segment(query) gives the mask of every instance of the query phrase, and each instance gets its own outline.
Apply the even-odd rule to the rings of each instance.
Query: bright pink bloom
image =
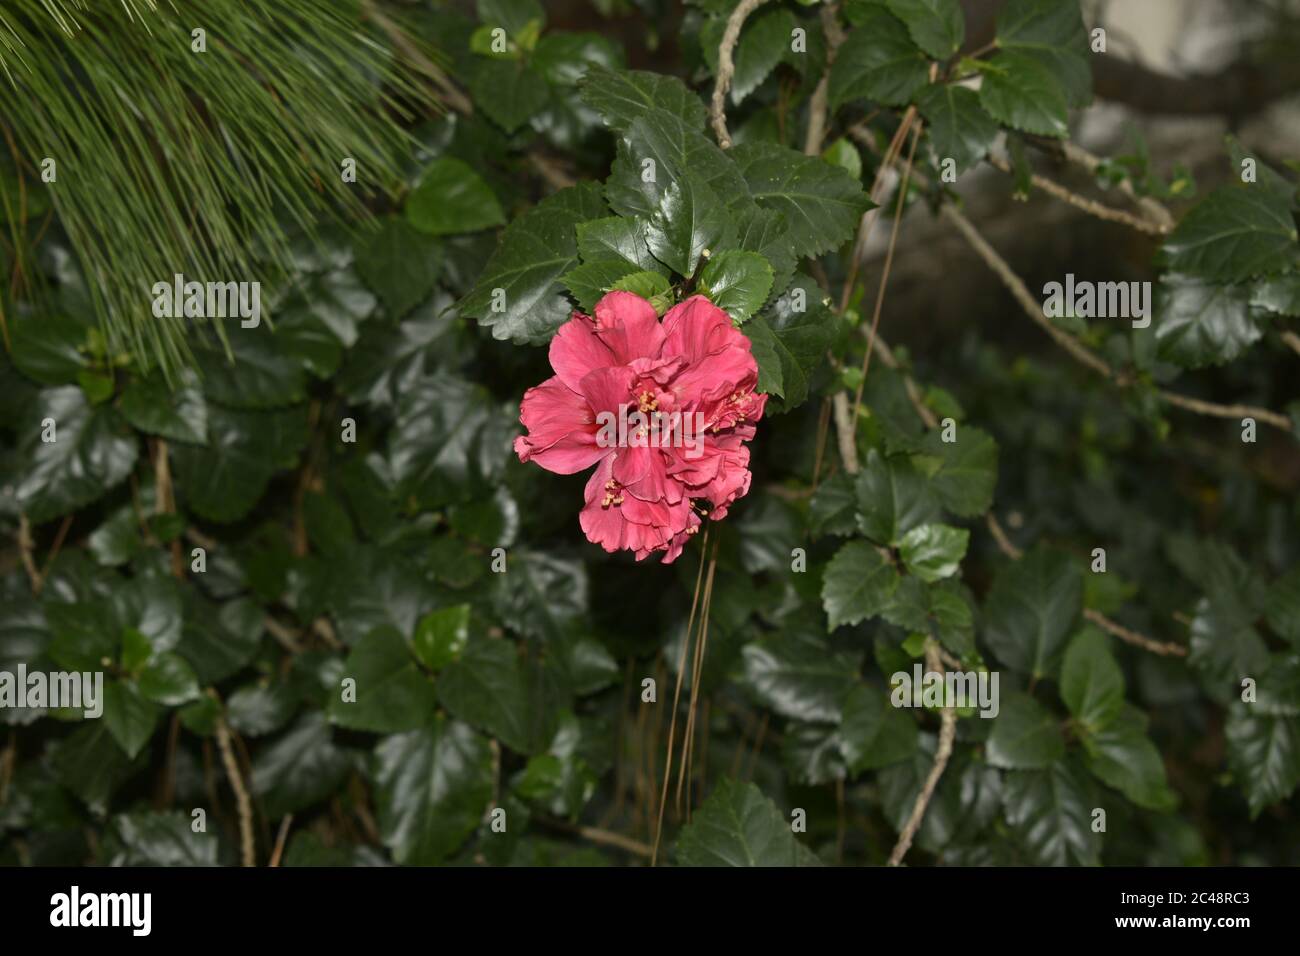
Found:
[[[631,549],[639,560],[662,550],[664,564],[674,561],[705,518],[724,518],[731,503],[749,491],[748,442],[768,398],[755,392],[758,370],[747,338],[735,328],[727,314],[699,295],[670,308],[661,323],[651,303],[629,292],[608,293],[596,305],[594,318],[576,312],[551,341],[549,358],[556,375],[524,393],[520,418],[529,433],[514,440],[517,456],[558,474],[574,474],[596,465],[587,483],[580,523],[589,540],[611,551]]]

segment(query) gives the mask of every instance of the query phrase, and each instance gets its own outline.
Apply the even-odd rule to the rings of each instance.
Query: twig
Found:
[[[1251,417],[1267,423],[1286,432],[1292,431],[1292,422],[1288,416],[1265,408],[1238,404],[1226,405],[1204,401],[1167,390],[1162,389],[1157,393],[1171,404],[1199,414],[1221,418],[1236,419]]]
[[[1115,376],[1110,366],[1082,345],[1068,333],[1054,325],[1048,320],[1041,305],[1030,292],[1026,285],[1001,256],[984,238],[970,221],[952,203],[946,203],[942,206],[941,213],[952,222],[978,255],[990,267],[1012,294],[1028,316],[1078,361],[1109,380]]]
[[[538,817],[539,822],[549,826],[580,837],[598,845],[613,847],[646,859],[653,859],[655,850],[646,844],[618,833],[590,826],[572,824],[566,821],[549,817]]]
[[[231,744],[231,733],[223,716],[218,718],[216,725],[216,735],[223,763],[236,800],[241,837],[241,862],[244,867],[251,867],[255,865],[255,852],[251,803],[248,792],[242,778]]]
[[[812,156],[818,155],[821,151],[827,129],[829,76],[838,48],[844,40],[844,34],[838,22],[838,3],[832,3],[821,7],[820,16],[827,44],[825,69],[809,101],[809,118],[804,147],[804,154]]]
[[[451,81],[444,71],[425,54],[396,23],[387,17],[374,2],[367,0],[363,4],[364,16],[374,22],[389,38],[397,49],[405,55],[433,81],[445,102],[458,112],[468,115],[473,112],[473,103]]]
[[[916,151],[923,125],[919,120],[914,124],[911,144],[899,187],[894,219],[873,311],[869,334],[853,405],[853,420],[857,418],[876,340],[878,327],[882,312],[884,299],[904,210],[905,203]]]
[[[1086,213],[1102,220],[1119,223],[1150,235],[1162,236],[1170,232],[1170,227],[1113,207],[1073,192],[1064,186],[1034,172],[1031,176],[1031,182],[1034,187]],[[1005,173],[1011,174],[1013,170],[1006,158],[991,152],[988,158],[991,164]]]
[[[34,561],[34,542],[31,531],[31,526],[24,512],[19,514],[18,542],[21,560],[29,578],[32,591],[34,595],[39,596],[43,586],[43,579]]]
[[[938,428],[939,421],[933,410],[926,405],[919,387],[911,375],[904,373],[903,378],[904,387],[910,401],[925,425],[929,428]],[[878,336],[875,340],[876,351],[880,354],[881,360],[887,367],[898,371],[901,367],[900,363],[884,339]]]
[[[692,683],[688,705],[688,712],[683,744],[683,759],[679,769],[678,784],[675,798],[679,807],[684,784],[687,789],[687,820],[690,818],[689,780],[693,770],[697,708],[704,656],[707,647],[714,576],[716,569],[717,543],[715,542],[705,582],[700,615],[700,625],[695,644],[692,667]]]
[[[275,640],[292,653],[297,653],[301,651],[302,647],[293,631],[281,623],[269,614],[265,614],[263,620],[263,627],[272,635]]]
[[[0,753],[0,807],[3,807],[7,800],[9,785],[13,775],[16,755],[16,731],[10,730],[8,742],[4,751]]]
[[[268,866],[274,868],[279,866],[287,839],[288,833],[293,820],[293,814],[289,814],[284,817],[279,828],[273,851]]]
[[[688,624],[678,661],[677,678],[672,704],[666,760],[655,829],[655,837],[651,855],[651,867],[655,866],[662,835],[664,811],[666,807],[667,795],[673,760],[673,749],[678,706],[685,673],[686,657],[694,624],[695,615],[699,603],[708,547],[708,529],[706,528],[701,548],[701,558]]]
[[[846,472],[852,476],[859,472],[859,464],[856,452],[855,423],[849,403],[847,393],[841,390],[833,395],[833,412],[840,455]]]
[[[572,176],[551,159],[535,149],[528,154],[529,161],[547,184],[557,191],[575,185],[576,181]]]
[[[913,105],[905,112],[877,170],[870,193],[870,199],[875,205],[864,213],[860,220],[858,230],[850,256],[849,267],[842,291],[838,310],[841,314],[846,311],[857,281],[857,275],[866,252],[869,238],[881,208],[881,190],[887,173],[897,159],[907,134],[918,114]],[[866,133],[850,131],[852,135],[861,140]]]
[[[720,147],[724,149],[730,148],[732,142],[726,125],[725,100],[734,76],[733,54],[745,21],[766,0],[742,0],[729,16],[719,47],[717,72],[710,108],[711,123]]]
[[[75,513],[71,513],[66,516],[61,524],[44,564],[41,574],[42,582],[48,578],[53,564],[63,545],[75,517]]]
[[[316,634],[331,648],[337,650],[342,649],[344,645],[338,637],[329,618],[319,617],[312,622],[312,631]]]
[[[1300,355],[1300,335],[1288,330],[1281,332],[1281,337],[1284,343],[1296,353]]]
[[[1171,642],[1160,642],[1123,626],[1114,621],[1101,612],[1090,608],[1084,608],[1083,616],[1111,634],[1130,644],[1162,656],[1186,656],[1188,652],[1185,646]],[[1010,541],[994,513],[990,511],[986,517],[986,523],[1001,551],[1013,560],[1020,560],[1024,552]]]
[[[1122,386],[1131,384],[1070,334],[1052,324],[1025,284],[1002,257],[983,237],[972,223],[953,205],[945,204],[941,210],[1012,294],[1024,312],[1074,358],[1087,367]],[[1233,419],[1252,417],[1289,433],[1293,429],[1289,416],[1265,408],[1238,404],[1226,405],[1193,398],[1165,389],[1160,389],[1157,394],[1171,404],[1202,415]]]
[[[888,860],[888,865],[897,866],[901,864],[923,820],[926,810],[953,750],[957,717],[955,708],[947,700],[941,711],[941,724],[937,748],[930,771]],[[930,671],[941,671],[938,647],[933,639],[926,639],[926,664]]]
[[[986,523],[1000,550],[1007,556],[1013,560],[1019,560],[1023,555],[1023,551],[1011,542],[994,513],[990,511],[986,516]]]
[[[1139,207],[1155,225],[1167,232],[1174,228],[1176,222],[1166,207],[1153,198],[1139,195],[1127,176],[1116,184],[1117,188]],[[1067,141],[1062,144],[1063,154],[1066,160],[1080,166],[1094,176],[1103,160],[1076,144]]]
[[[1187,656],[1188,650],[1185,646],[1171,642],[1159,642],[1119,624],[1097,610],[1088,608],[1083,611],[1083,616],[1111,634],[1128,643],[1162,656]]]

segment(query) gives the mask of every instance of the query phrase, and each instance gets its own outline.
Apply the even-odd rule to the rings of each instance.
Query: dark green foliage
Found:
[[[927,318],[884,309],[874,356],[864,364],[878,263],[843,293],[880,156],[910,105],[923,123],[902,229],[955,196],[944,160],[964,176],[1006,131],[1014,172],[1027,183],[1036,137],[1063,138],[1093,90],[1085,27],[1074,0],[1007,0],[996,21],[996,44],[973,60],[956,0],[845,0],[822,150],[802,151],[809,102],[828,62],[820,10],[794,0],[769,3],[742,30],[726,117],[736,145],[718,146],[706,103],[730,0],[693,0],[682,18],[683,62],[635,72],[604,32],[565,33],[536,0],[413,7],[409,25],[468,98],[456,117],[438,116],[351,5],[213,5],[208,74],[194,75],[188,40],[169,8],[146,12],[153,36],[98,10],[72,39],[34,2],[0,20],[0,58],[23,102],[3,109],[23,159],[0,158],[0,275],[22,260],[29,280],[3,290],[0,410],[0,669],[102,671],[103,718],[45,706],[0,707],[0,864],[223,865],[240,862],[241,832],[225,749],[250,792],[255,862],[267,863],[280,821],[294,815],[284,865],[597,865],[647,862],[688,866],[883,864],[953,727],[952,751],[906,861],[915,864],[1123,865],[1296,862],[1300,770],[1300,519],[1294,484],[1299,432],[1261,418],[1258,445],[1239,442],[1241,415],[1177,418],[1159,390],[1199,396],[1217,387],[1280,410],[1296,395],[1276,359],[1300,309],[1294,183],[1260,162],[1256,182],[1237,182],[1243,150],[1229,143],[1234,180],[1181,208],[1169,234],[1140,247],[1157,290],[1150,328],[1061,322],[1116,369],[1108,380],[984,327],[1016,304],[971,302],[968,325],[924,346]],[[767,405],[751,442],[749,491],[670,567],[602,551],[578,529],[586,476],[550,475],[513,454],[522,394],[552,375],[545,350],[559,326],[612,290],[631,290],[663,311],[692,294],[709,297],[749,339]],[[263,323],[155,324],[140,290],[180,269],[268,276]],[[694,712],[688,819],[669,799],[661,841],[654,829],[677,679],[677,742]],[[97,94],[74,122],[68,57],[93,67],[110,55],[144,115]],[[937,659],[942,670],[1000,682],[994,705],[902,692]],[[231,56],[261,15],[278,25],[259,56],[294,122]],[[46,132],[72,156],[114,152],[91,176],[64,162],[56,191],[35,180]],[[211,111],[157,153],[140,149],[151,128],[179,121],[197,91]],[[1144,154],[1098,167],[1156,195]],[[338,183],[339,157],[356,156],[365,189]],[[179,187],[192,190],[193,223],[172,216]],[[708,619],[707,645],[697,660],[688,625]],[[8,35],[54,53],[17,59]],[[316,66],[347,77],[317,89]],[[236,117],[253,125],[217,148]],[[590,826],[624,839],[586,843]],[[892,228],[893,198],[874,229]]]

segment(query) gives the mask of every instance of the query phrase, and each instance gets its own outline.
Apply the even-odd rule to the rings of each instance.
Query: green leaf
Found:
[[[125,506],[115,512],[88,537],[87,546],[99,564],[106,566],[119,566],[131,560],[142,548],[139,517],[132,506]]]
[[[330,700],[329,716],[332,723],[345,728],[380,733],[395,733],[426,726],[436,707],[434,687],[419,668],[402,634],[390,626],[383,626],[373,630],[352,647],[341,676],[355,681],[355,700],[345,700],[343,692],[336,692]]]
[[[832,653],[824,640],[814,635],[783,635],[746,644],[741,653],[744,683],[764,706],[785,717],[806,721],[839,722],[841,715],[841,703],[855,683],[855,659],[847,655]]]
[[[1119,713],[1124,704],[1124,678],[1119,666],[1110,652],[1107,638],[1099,630],[1089,627],[1084,629],[1072,639],[1064,657],[1061,672],[1061,696],[1074,717],[1091,733],[1108,725]]]
[[[82,369],[77,374],[77,383],[90,402],[95,405],[101,404],[114,395],[115,385],[113,379],[110,375],[87,369]]]
[[[554,640],[564,636],[586,612],[588,601],[588,583],[586,566],[580,562],[561,558],[540,551],[518,548],[509,553],[506,573],[498,575],[493,600],[493,608],[506,625],[521,633],[546,640]]]
[[[559,278],[579,261],[574,231],[576,224],[601,217],[606,211],[597,185],[587,182],[553,194],[510,224],[503,233],[501,243],[488,262],[474,288],[460,305],[462,313],[491,328],[494,339],[510,339],[521,344],[538,344],[547,342],[556,329],[571,316],[572,306],[560,291]]]
[[[590,68],[618,69],[623,63],[623,48],[599,33],[566,33],[550,33],[540,39],[533,54],[533,65],[543,72],[554,87],[579,87]]]
[[[707,111],[699,97],[675,77],[653,72],[615,70],[594,64],[580,83],[582,100],[600,114],[610,128],[620,132],[627,132],[636,120],[655,110],[663,110],[680,120],[688,129],[702,130],[707,122]]]
[[[883,457],[875,448],[869,450],[855,483],[858,529],[878,544],[897,545],[906,533],[939,517],[939,511],[929,480],[904,456]]]
[[[331,729],[323,713],[313,711],[300,718],[293,727],[268,747],[259,751],[253,761],[252,790],[258,796],[262,810],[270,819],[278,819],[289,813],[296,813],[323,800],[337,789],[349,766],[347,755],[333,743]]]
[[[413,650],[419,660],[436,673],[460,659],[465,650],[469,637],[470,605],[462,604],[433,611],[421,618],[414,635]]]
[[[1273,582],[1268,591],[1265,601],[1265,612],[1270,626],[1278,635],[1292,643],[1296,648],[1300,650],[1300,566],[1296,566]]]
[[[535,21],[544,26],[546,19],[544,9],[538,0],[476,0],[476,9],[479,21],[488,26],[504,28],[511,37],[516,37]]]
[[[367,287],[380,298],[390,318],[401,318],[431,294],[442,269],[443,250],[440,242],[426,233],[435,231],[421,225],[422,232],[407,221],[391,215],[383,220],[378,230],[366,238],[364,246],[357,252],[356,271]],[[427,177],[407,203],[406,213],[409,220],[416,215],[413,210],[416,199],[429,185],[431,179]],[[492,226],[503,220],[499,218]]]
[[[666,296],[671,288],[669,280],[658,272],[646,271],[640,271],[627,274],[613,283],[610,290],[626,291],[630,292],[648,300]]]
[[[899,576],[896,570],[873,546],[861,541],[851,541],[842,546],[827,566],[823,580],[822,599],[831,631],[844,624],[852,625],[880,613],[886,606],[898,585]]]
[[[190,590],[185,597],[185,618],[180,642],[176,646],[176,652],[190,664],[202,685],[211,686],[236,673],[252,660],[260,644],[264,628],[262,611],[254,601],[246,597],[234,598],[215,607]]]
[[[996,577],[986,602],[984,620],[985,639],[999,660],[1012,669],[1039,677],[1054,674],[1067,638],[1073,630],[1082,608],[1082,574],[1077,562],[1069,554],[1039,546],[1020,560],[1005,566]]]
[[[168,707],[176,707],[196,699],[200,694],[198,680],[192,668],[178,653],[165,652],[156,655],[141,671],[138,680],[139,691],[144,698]]]
[[[958,517],[969,518],[981,515],[991,507],[997,481],[998,451],[996,443],[987,433],[975,427],[964,424],[957,426],[954,442],[944,442],[942,430],[933,430],[927,433],[922,442],[922,447],[926,453],[942,460],[939,469],[930,478],[931,488],[943,507]]]
[[[102,815],[107,813],[110,798],[140,765],[133,764],[116,744],[105,721],[87,721],[69,736],[51,744],[47,751],[50,765],[56,779],[79,798],[96,814]]]
[[[461,326],[446,294],[438,291],[398,326],[372,324],[348,355],[347,362],[334,381],[350,401],[383,406],[392,406],[402,393],[421,380],[447,357],[448,352],[456,345]]]
[[[469,80],[469,88],[475,103],[486,116],[508,133],[513,133],[547,105],[549,88],[542,74],[524,61],[505,58],[480,58],[475,64]]]
[[[132,681],[109,680],[104,684],[103,719],[111,735],[128,758],[134,759],[149,742],[163,709],[159,705],[143,697]]]
[[[196,700],[179,708],[176,713],[181,725],[186,729],[202,737],[212,737],[216,733],[217,723],[221,715],[221,704],[213,697],[203,696]]]
[[[645,224],[645,241],[654,257],[680,275],[691,277],[705,251],[718,249],[735,243],[735,228],[720,200],[703,180],[689,173],[676,179],[663,191],[658,207]]]
[[[1166,241],[1163,249],[1166,263],[1171,271],[1189,273],[1211,282],[1237,282],[1265,274],[1294,270],[1300,262],[1296,225],[1289,205],[1260,184],[1237,183],[1216,189],[1189,211]]]
[[[829,144],[820,154],[824,160],[845,170],[856,179],[860,179],[862,175],[862,159],[857,147],[848,138],[842,137]]]
[[[219,344],[208,344],[195,351],[205,396],[227,407],[252,410],[288,406],[305,398],[308,379],[306,366],[286,346],[288,334],[283,323],[274,330],[264,322],[254,329],[232,329],[228,336],[229,353]]]
[[[521,753],[533,753],[539,746],[535,715],[530,712],[527,686],[519,665],[518,653],[513,642],[501,639],[479,638],[469,641],[459,660],[447,665],[439,676],[437,687],[439,701],[454,716],[500,740],[511,749]]]
[[[886,0],[886,5],[895,16],[906,24],[911,37],[918,46],[936,60],[945,60],[957,52],[965,36],[964,14],[957,0]]]
[[[918,738],[916,722],[903,710],[892,705],[888,691],[867,685],[856,685],[844,701],[839,733],[841,752],[851,772],[855,774],[869,770],[876,770],[907,759],[916,751]]]
[[[377,816],[381,838],[399,864],[434,865],[451,856],[477,827],[493,794],[492,758],[487,741],[464,724],[438,716],[429,727],[386,738],[375,750],[375,772]]]
[[[676,847],[676,860],[682,866],[790,866],[819,865],[819,861],[799,844],[791,830],[789,822],[775,805],[752,784],[723,779],[695,813],[690,823],[681,830]]]
[[[173,449],[173,461],[181,495],[190,510],[212,521],[229,523],[246,515],[261,497],[273,475],[296,464],[298,452],[307,442],[307,410],[305,406],[257,412],[239,411],[213,406],[209,410],[209,443],[207,447],[179,446]]]
[[[1158,358],[1186,368],[1197,368],[1224,363],[1238,357],[1263,336],[1263,330],[1252,316],[1250,308],[1250,285],[1215,285],[1190,276],[1166,275],[1157,288],[1154,306],[1155,319],[1154,328]]]
[[[884,619],[915,634],[929,635],[940,641],[950,652],[964,657],[974,650],[974,619],[971,604],[959,583],[951,579],[928,585],[912,575],[903,578],[888,604],[881,613]]]
[[[977,92],[950,83],[925,85],[915,97],[918,109],[927,122],[926,126],[935,155],[940,162],[949,157],[955,161],[958,170],[964,170],[973,166],[986,156],[999,132],[998,124],[983,110]]]
[[[92,407],[78,387],[64,387],[42,390],[24,420],[10,423],[17,432],[17,455],[0,459],[0,512],[24,513],[33,524],[40,524],[93,503],[126,478],[136,463],[139,444],[115,410],[106,406]]]
[[[1217,598],[1205,598],[1197,603],[1190,628],[1188,663],[1200,675],[1202,684],[1211,697],[1226,705],[1239,695],[1242,678],[1259,676],[1267,667],[1269,659],[1267,645],[1252,625],[1253,617],[1245,616],[1249,613]]]
[[[1009,0],[999,12],[997,20],[997,43],[999,48],[1033,58],[1056,80],[1069,106],[1080,107],[1090,104],[1092,96],[1090,51],[1079,5],[1059,0]]]
[[[474,169],[461,160],[445,156],[434,160],[426,169],[419,183],[407,198],[405,206],[406,221],[421,232],[436,236],[479,231],[503,224],[505,216],[497,197]]]
[[[598,301],[621,280],[633,274],[637,271],[635,266],[622,260],[603,260],[592,262],[585,262],[566,273],[560,279],[585,313],[592,314]]]
[[[902,560],[910,573],[930,583],[949,577],[956,573],[968,547],[970,531],[942,524],[931,523],[915,527],[902,536],[899,545]]]
[[[635,120],[620,140],[605,190],[610,206],[621,215],[649,217],[657,211],[667,187],[689,175],[708,187],[734,217],[752,206],[745,181],[732,156],[722,150],[709,138],[677,117],[663,110],[652,110]]]
[[[190,815],[180,812],[152,813],[140,812],[115,816],[112,822],[112,851],[107,860],[107,866],[197,867],[218,865],[218,839],[215,834],[194,832]]]
[[[925,55],[912,40],[907,26],[882,7],[869,8],[860,25],[851,31],[839,48],[829,75],[829,100],[832,110],[851,100],[866,99],[890,106],[906,105],[919,88],[928,82],[929,63]]]
[[[1166,785],[1164,765],[1160,753],[1146,735],[1147,719],[1146,714],[1125,703],[1118,715],[1102,729],[1084,737],[1088,766],[1092,773],[1104,782],[1120,791],[1137,805],[1154,810],[1169,810],[1176,804],[1176,798]]]
[[[846,779],[848,772],[840,751],[841,743],[838,728],[822,724],[807,724],[789,721],[785,726],[781,743],[781,761],[790,779],[797,783],[816,786]]]
[[[857,527],[857,497],[853,478],[842,470],[819,483],[810,500],[810,522],[813,532],[818,535],[831,534],[843,537],[852,535]]]
[[[795,273],[797,258],[790,247],[788,236],[789,232],[783,213],[754,204],[739,213],[737,242],[740,249],[758,253],[771,265],[774,275],[771,293],[777,295],[786,291]]]
[[[118,407],[126,421],[137,430],[192,444],[206,444],[208,415],[207,406],[196,375],[190,368],[176,372],[177,387],[171,389],[164,378],[156,372],[146,377],[133,379],[124,390]]]
[[[1092,811],[1096,804],[1093,790],[1086,776],[1071,761],[1058,761],[1046,769],[1013,771],[1006,775],[1003,790],[1004,815],[1031,863],[1040,866],[1099,865],[1102,835],[1091,832]]]
[[[827,349],[835,338],[838,321],[824,305],[825,292],[811,279],[800,274],[789,287],[763,314],[752,318],[745,326],[745,334],[751,339],[752,351],[759,368],[758,391],[781,397],[784,409],[791,409],[803,403],[808,397],[814,372],[823,365]]]
[[[1031,697],[1023,694],[1012,694],[1002,701],[999,714],[993,721],[993,726],[986,745],[986,758],[991,765],[1002,769],[1021,770],[1046,768],[1058,760],[1065,754],[1065,745],[1056,718]]]
[[[352,347],[359,338],[361,323],[373,313],[378,303],[377,297],[364,287],[354,270],[346,269],[312,277],[307,283],[298,287],[276,317],[276,341],[280,350],[303,369],[320,378],[333,375],[341,360],[344,347]],[[237,392],[213,397],[225,404],[242,408],[246,403]]]
[[[247,737],[257,737],[276,732],[286,725],[297,710],[297,700],[286,684],[281,683],[263,684],[259,683],[244,686],[232,693],[226,701],[226,715],[230,728]]]
[[[664,268],[651,253],[646,243],[644,221],[634,218],[615,216],[579,223],[576,230],[579,253],[584,262],[615,261],[625,262],[632,268],[628,271],[651,271],[665,275]]]
[[[795,17],[788,9],[779,8],[763,11],[747,19],[740,34],[733,56],[734,71],[730,91],[730,100],[733,105],[739,105],[754,91],[789,54],[792,32],[796,26]],[[704,48],[703,52],[711,70],[717,73],[717,52],[726,23],[720,18],[714,18],[701,36]]]
[[[714,304],[726,311],[737,324],[743,323],[760,308],[767,299],[772,286],[773,270],[766,260],[757,253],[734,250],[728,250],[713,256],[703,270],[700,277],[702,289]]]
[[[754,502],[739,519],[737,526],[740,538],[740,561],[746,571],[754,575],[765,571],[783,573],[790,568],[792,551],[804,538],[804,525],[798,512],[790,505],[774,496],[767,496]]]
[[[1269,716],[1256,713],[1248,706],[1237,702],[1230,706],[1224,728],[1227,745],[1229,767],[1246,796],[1253,820],[1264,808],[1289,797],[1300,783],[1300,718]]]
[[[1025,132],[1057,138],[1064,138],[1068,132],[1068,107],[1064,91],[1053,73],[1037,58],[1027,53],[1008,51],[999,54],[982,66],[983,79],[979,93],[980,103],[990,116],[1000,123]]]
[[[781,213],[788,228],[787,245],[796,257],[815,257],[836,248],[853,236],[863,213],[873,207],[860,182],[843,169],[817,157],[810,157],[770,142],[759,141],[738,145],[729,151],[743,175],[754,200],[761,206]]]
[[[90,339],[92,328],[83,321],[56,312],[49,314],[17,315],[11,319],[12,360],[15,367],[29,378],[43,385],[62,385],[76,383],[79,373],[87,366],[88,359],[83,350]]]
[[[510,451],[510,443],[517,429],[509,413],[494,405],[485,388],[448,374],[424,379],[405,392],[397,407],[396,426],[389,434],[388,463],[400,497],[432,508],[480,495],[481,482],[491,482],[499,477]]]
[[[374,629],[383,626],[391,626],[403,635],[412,634],[420,618],[431,609],[434,598],[428,582],[418,568],[394,551],[366,545],[353,554],[349,563],[337,569],[328,600],[330,611],[343,641],[354,646]]]
[[[1300,272],[1276,276],[1264,277],[1252,283],[1251,307],[1293,317],[1300,316]]]

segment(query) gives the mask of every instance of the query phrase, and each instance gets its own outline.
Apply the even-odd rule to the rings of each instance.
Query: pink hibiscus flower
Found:
[[[576,312],[558,331],[550,345],[549,358],[556,375],[524,393],[520,418],[528,433],[514,440],[517,456],[558,474],[574,474],[596,465],[587,483],[580,523],[588,539],[609,551],[632,550],[638,560],[662,551],[664,564],[674,561],[706,517],[717,521],[750,486],[748,446],[768,397],[755,392],[758,370],[747,338],[735,328],[726,313],[699,295],[670,308],[661,322],[650,302],[629,292],[607,293],[596,305],[594,318]]]

